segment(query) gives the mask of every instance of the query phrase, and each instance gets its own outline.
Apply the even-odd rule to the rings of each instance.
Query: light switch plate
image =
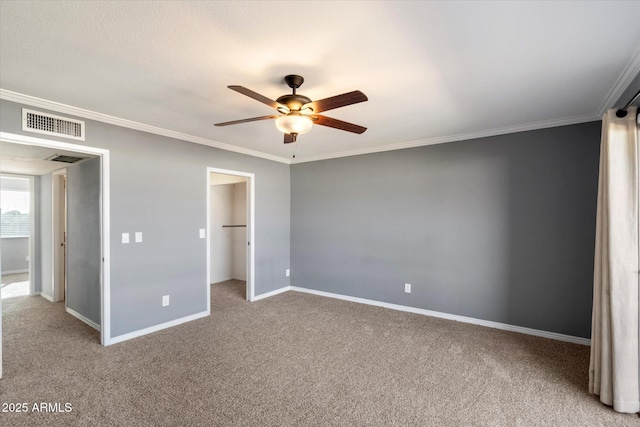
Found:
[[[138,243],[142,242],[143,241],[142,232],[135,232],[135,242]]]
[[[205,229],[199,229],[199,236],[202,240],[203,239],[206,237],[206,233]]]
[[[129,242],[129,233],[122,233],[122,243],[124,244],[128,244]]]

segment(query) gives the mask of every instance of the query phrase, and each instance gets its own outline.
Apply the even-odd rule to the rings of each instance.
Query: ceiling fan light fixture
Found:
[[[314,101],[306,96],[297,93],[297,89],[305,82],[302,76],[294,75],[287,75],[284,79],[288,86],[292,89],[293,93],[283,95],[274,100],[244,87],[236,85],[231,85],[227,87],[277,110],[280,115],[271,115],[218,123],[214,126],[225,126],[257,121],[276,119],[275,123],[278,130],[284,133],[284,143],[288,144],[296,141],[297,137],[310,131],[314,124],[357,134],[363,133],[367,128],[318,114],[327,111],[366,101],[369,99],[359,90],[354,91]]]
[[[304,116],[297,112],[293,112],[289,114],[279,117],[275,122],[277,129],[286,134],[294,134],[301,135],[306,133],[310,131],[312,127],[313,123],[310,117]]]

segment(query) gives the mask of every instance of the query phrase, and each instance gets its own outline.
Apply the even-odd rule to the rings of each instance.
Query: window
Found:
[[[4,238],[9,237],[28,237],[30,234],[30,221],[29,217],[30,209],[29,180],[25,178],[2,177],[0,185],[0,237]]]

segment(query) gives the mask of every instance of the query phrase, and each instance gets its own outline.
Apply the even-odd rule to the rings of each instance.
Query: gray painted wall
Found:
[[[52,224],[53,220],[52,215],[53,204],[52,191],[52,174],[47,174],[39,177],[40,186],[39,197],[37,197],[39,208],[37,210],[39,214],[39,231],[37,235],[39,238],[39,265],[37,266],[40,273],[40,282],[36,281],[36,289],[39,286],[41,292],[52,299],[53,295],[53,252],[53,233]]]
[[[255,283],[257,295],[289,285],[289,278],[284,276],[290,260],[290,190],[288,165],[94,121],[84,119],[88,138],[81,144],[111,150],[111,337],[117,336],[206,311],[206,240],[198,238],[198,229],[206,227],[207,166],[255,174]],[[21,105],[3,100],[0,104],[0,129],[5,132],[35,136],[21,130]],[[144,242],[121,245],[121,232],[143,232]],[[43,198],[41,225],[46,226],[46,194]],[[171,306],[161,307],[162,295],[171,295]],[[43,262],[43,291],[45,283],[45,267]],[[64,138],[46,137],[66,142]],[[42,186],[47,185],[43,176]]]
[[[67,167],[67,307],[99,325],[101,324],[101,305],[100,282],[101,260],[100,219],[100,158],[95,158]]]
[[[0,241],[1,249],[4,255],[2,258],[1,270],[6,274],[10,272],[24,272],[28,271],[29,265],[27,258],[29,254],[29,237],[17,237],[15,238],[1,238]]]
[[[293,165],[291,169],[292,214],[291,219],[292,285],[582,337],[590,337],[593,264],[600,128],[600,121],[583,124],[403,150]],[[403,293],[405,282],[413,285],[412,294]]]

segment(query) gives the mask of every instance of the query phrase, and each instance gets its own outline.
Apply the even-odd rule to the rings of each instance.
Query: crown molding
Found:
[[[550,120],[475,132],[410,141],[325,154],[294,159],[294,160],[195,136],[153,126],[92,111],[7,90],[0,88],[0,99],[19,103],[123,127],[195,143],[286,164],[294,164],[383,152],[473,139],[575,124],[600,120],[603,115],[599,113],[568,118]],[[622,75],[634,77],[633,67],[640,68],[640,50]],[[628,86],[630,78],[626,77],[624,80]]]
[[[621,97],[624,92],[630,85],[632,81],[640,72],[640,47],[617,79],[617,80],[598,110],[597,114],[600,118],[608,109],[616,107],[615,102]]]
[[[176,139],[195,143],[255,157],[287,164],[291,163],[290,159],[236,146],[221,142],[145,124],[96,112],[89,110],[43,99],[0,88],[0,99],[71,115],[123,127]]]
[[[595,114],[591,114],[569,118],[556,119],[520,125],[506,127],[483,131],[473,132],[449,136],[437,137],[406,142],[352,150],[294,159],[291,163],[294,164],[360,155],[412,148],[423,146],[470,140],[487,137],[507,134],[542,129],[576,124],[600,120],[601,115]]]

